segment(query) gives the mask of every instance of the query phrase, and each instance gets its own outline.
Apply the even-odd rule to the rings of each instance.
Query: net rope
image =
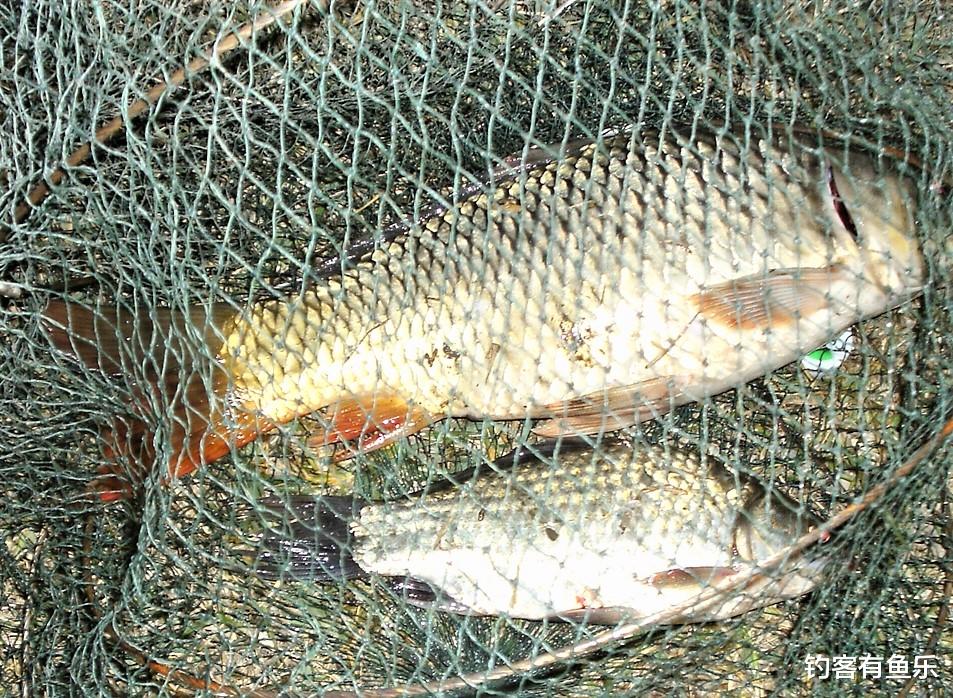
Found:
[[[904,479],[890,479],[953,414],[949,283],[953,205],[941,186],[953,179],[953,18],[942,0],[889,3],[736,3],[571,1],[307,2],[278,17],[264,2],[38,2],[0,8],[0,222],[9,225],[0,248],[0,463],[0,695],[180,695],[182,691],[268,696],[442,685],[451,681],[458,694],[576,695],[681,693],[692,695],[942,695],[953,679],[949,605],[953,579],[950,450],[940,444]],[[920,296],[853,327],[854,347],[833,373],[817,374],[796,361],[736,389],[687,405],[624,432],[632,445],[666,444],[713,454],[827,519],[874,491],[878,499],[846,520],[828,544],[837,560],[809,595],[716,623],[650,626],[530,672],[522,664],[603,635],[597,624],[462,615],[413,607],[378,578],[318,583],[257,578],[247,555],[269,523],[262,499],[309,493],[394,501],[441,477],[492,461],[520,444],[537,442],[531,420],[446,419],[379,451],[334,464],[308,441],[320,420],[304,416],[171,484],[152,471],[135,497],[107,505],[89,496],[89,483],[104,462],[103,430],[118,413],[126,417],[150,366],[132,366],[119,378],[83,366],[53,349],[37,317],[52,297],[101,312],[118,304],[136,317],[220,302],[238,310],[319,285],[338,254],[483,183],[506,158],[630,127],[716,129],[727,122],[744,131],[807,128],[850,138],[859,148],[909,159],[918,194],[917,233],[929,271]],[[939,657],[936,677],[820,679],[807,676],[807,657]],[[159,452],[170,447],[169,403],[152,395],[150,437]],[[50,174],[118,114],[118,128],[82,162]],[[17,212],[36,181],[56,179],[47,198]],[[512,665],[517,669],[491,681],[477,678]],[[149,94],[156,81],[182,84]]]

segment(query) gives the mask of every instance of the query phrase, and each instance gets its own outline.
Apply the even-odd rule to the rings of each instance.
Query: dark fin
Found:
[[[323,434],[309,439],[309,446],[318,447],[345,441],[354,441],[353,447],[339,450],[333,460],[337,462],[351,457],[358,452],[368,453],[393,443],[406,436],[416,433],[433,422],[433,418],[423,410],[395,396],[385,395],[357,396],[343,399],[325,411],[329,425],[328,430]]]
[[[561,439],[546,441],[535,444],[525,444],[496,459],[490,466],[482,464],[433,480],[420,490],[409,494],[408,498],[417,498],[427,495],[431,495],[465,485],[485,475],[506,473],[520,467],[538,467],[547,459],[552,458],[558,454],[564,455],[580,451],[593,449],[592,440],[568,437]]]
[[[605,608],[584,608],[561,612],[551,616],[550,620],[566,621],[579,624],[583,623],[601,625],[617,625],[627,620],[631,620],[634,616],[632,609],[621,607],[607,607]]]
[[[396,595],[409,604],[424,609],[434,608],[436,610],[461,614],[472,614],[472,609],[458,602],[439,589],[434,587],[427,582],[410,577],[389,577],[385,579]]]
[[[227,454],[231,448],[244,445],[275,425],[258,419],[252,414],[233,407],[228,418],[223,415],[229,379],[211,359],[224,341],[220,329],[236,312],[227,304],[214,304],[209,312],[200,307],[185,313],[156,308],[143,318],[122,307],[96,310],[70,302],[52,301],[43,312],[43,323],[53,345],[88,367],[114,377],[125,376],[134,387],[127,415],[117,416],[110,428],[103,430],[104,456],[116,462],[100,468],[100,478],[92,485],[104,502],[127,497],[157,460],[152,438],[159,418],[168,418],[172,451],[167,476],[180,477]],[[160,415],[154,414],[154,406],[167,406]]]
[[[261,501],[270,518],[278,519],[277,527],[267,529],[261,539],[255,558],[253,569],[257,576],[267,579],[288,578],[307,581],[341,581],[368,576],[353,558],[355,541],[349,525],[358,518],[365,502],[357,498],[328,496],[323,497],[295,496],[286,500],[270,496]]]
[[[99,370],[107,375],[119,375],[139,366],[152,375],[178,374],[183,361],[198,359],[195,351],[183,353],[190,345],[189,333],[193,331],[203,344],[214,348],[222,343],[221,326],[236,314],[234,307],[224,303],[213,304],[209,310],[198,306],[184,313],[164,308],[151,309],[146,316],[120,306],[93,309],[83,304],[53,299],[42,312],[43,324],[53,344],[62,352],[71,355],[88,367]]]
[[[529,148],[525,153],[518,153],[504,158],[493,171],[491,182],[501,183],[518,179],[525,172],[545,167],[553,163],[580,156],[583,152],[594,146],[598,149],[599,141],[583,138],[569,141],[564,145],[558,144],[547,146],[536,146]],[[606,136],[602,142],[608,144],[619,138],[619,134]],[[624,137],[628,142],[628,136]]]
[[[648,583],[657,588],[672,588],[695,587],[702,589],[721,580],[736,574],[738,570],[732,567],[687,567],[685,568],[675,568],[654,574],[648,579]]]
[[[768,273],[730,281],[708,288],[694,296],[701,315],[722,325],[740,329],[757,329],[791,325],[800,317],[816,312],[830,303],[827,297],[832,283],[844,277],[845,272],[839,266],[825,268],[777,270]]]
[[[859,240],[856,224],[852,216],[839,191],[833,167],[829,165],[826,166],[829,191],[833,207],[841,224],[855,242]]]
[[[376,237],[359,240],[352,243],[338,255],[318,260],[308,277],[315,279],[324,279],[339,276],[343,271],[369,261],[371,256],[376,250],[404,237],[415,227],[425,227],[429,221],[445,215],[454,202],[460,203],[491,189],[519,179],[523,173],[577,155],[595,142],[590,139],[571,140],[563,146],[558,143],[552,146],[534,146],[525,153],[517,153],[506,157],[484,177],[463,186],[447,198],[446,203],[437,203],[420,212],[419,216],[402,220],[388,226]],[[617,136],[606,136],[605,142],[616,140]]]
[[[592,434],[613,431],[661,416],[673,408],[693,399],[683,392],[684,379],[674,376],[663,376],[633,385],[618,387],[565,402],[546,406],[546,410],[555,417],[537,424],[532,433],[545,437],[578,434]]]

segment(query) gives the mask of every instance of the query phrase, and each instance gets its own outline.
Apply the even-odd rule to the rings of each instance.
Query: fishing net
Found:
[[[0,7],[0,202],[9,233],[0,247],[4,299],[0,311],[0,523],[0,695],[312,694],[425,685],[470,677],[450,691],[518,694],[941,695],[953,681],[953,639],[948,620],[953,574],[950,451],[941,445],[905,479],[889,480],[951,413],[949,242],[953,210],[934,185],[953,173],[953,22],[945,2],[619,2],[577,1],[307,2],[198,69],[66,175],[44,202],[17,224],[12,213],[28,191],[108,121],[239,26],[269,12],[265,3],[108,1],[7,3]],[[797,362],[754,382],[634,427],[624,436],[633,443],[677,444],[713,453],[828,518],[873,492],[877,503],[852,516],[828,544],[837,561],[812,594],[717,623],[652,627],[530,672],[520,663],[597,638],[604,629],[590,624],[473,617],[411,607],[376,579],[316,584],[258,579],[247,556],[265,525],[261,498],[311,492],[389,500],[535,440],[531,422],[448,419],[380,451],[333,464],[307,441],[314,425],[303,418],[172,484],[153,472],[133,498],[107,504],[89,496],[88,484],[104,461],[102,428],[127,409],[146,368],[132,366],[123,378],[108,377],[54,352],[36,317],[53,296],[99,310],[119,304],[135,316],[217,302],[240,308],[320,282],[322,262],[480,181],[506,156],[630,126],[658,128],[677,123],[710,130],[721,125],[788,132],[794,125],[851,135],[874,153],[890,146],[924,164],[910,170],[921,193],[918,228],[930,279],[921,297],[852,328],[853,349],[833,371],[816,372]],[[169,434],[158,403],[150,426],[159,447]],[[510,677],[479,678],[511,666]]]

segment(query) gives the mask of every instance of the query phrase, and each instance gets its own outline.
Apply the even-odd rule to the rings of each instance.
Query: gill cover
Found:
[[[829,152],[829,186],[837,225],[853,236],[859,245],[864,265],[862,273],[888,297],[906,296],[919,290],[923,282],[924,266],[916,235],[915,210],[917,199],[914,179],[900,175],[894,162],[888,158],[876,158],[856,150]]]
[[[749,483],[748,487],[751,493],[743,509],[739,512],[735,530],[735,549],[742,560],[749,562],[756,562],[764,560],[779,552],[820,523],[815,517],[804,511],[793,501],[779,492],[768,495],[762,487]]]

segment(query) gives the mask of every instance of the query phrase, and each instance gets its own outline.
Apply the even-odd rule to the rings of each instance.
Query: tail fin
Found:
[[[105,456],[114,462],[100,468],[101,477],[94,485],[103,501],[125,498],[154,464],[157,456],[152,437],[156,419],[169,415],[172,453],[168,466],[170,476],[181,477],[227,454],[231,448],[243,445],[273,426],[257,420],[253,414],[237,411],[226,419],[224,413],[229,378],[212,358],[224,342],[220,328],[236,311],[226,304],[214,304],[211,309],[197,308],[185,313],[159,308],[144,316],[121,307],[95,310],[73,302],[52,301],[43,312],[44,325],[55,348],[78,359],[82,364],[110,376],[124,376],[134,387],[128,415],[118,416],[110,428],[103,431]]]
[[[365,502],[359,498],[326,496],[322,497],[296,496],[286,500],[270,497],[261,502],[271,514],[284,522],[285,531],[269,529],[264,534],[255,557],[255,574],[266,579],[288,578],[311,581],[340,581],[362,577],[368,575],[353,558],[355,541],[349,525],[358,518]]]

